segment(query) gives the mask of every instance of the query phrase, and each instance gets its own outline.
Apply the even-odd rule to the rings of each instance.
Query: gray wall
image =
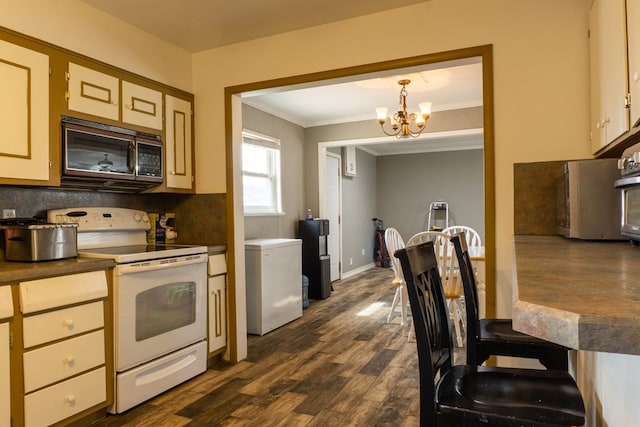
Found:
[[[483,242],[485,241],[484,216],[483,150],[467,150],[405,155],[383,156],[377,158],[377,184],[378,212],[386,227],[395,227],[406,241],[415,233],[426,229],[430,202],[440,200],[447,201],[449,208],[449,217],[451,225],[467,225],[479,232]],[[439,226],[444,221],[438,221]]]
[[[374,262],[373,256],[374,236],[375,228],[372,219],[378,217],[378,198],[376,157],[356,148],[357,175],[353,177],[342,177],[341,181],[342,187],[342,251],[343,273],[362,267]]]
[[[449,204],[452,223],[468,225],[478,230],[484,239],[483,150],[473,150],[377,157],[357,148],[356,153],[357,177],[342,177],[342,272],[346,273],[374,263],[373,253],[375,230],[372,218],[382,218],[385,227],[396,227],[407,240],[413,234],[425,228],[430,201],[445,199]],[[303,219],[307,208],[311,208],[314,214],[318,216],[317,145],[320,142],[379,136],[379,128],[374,121],[310,128],[306,129],[243,104],[243,127],[281,140],[282,148],[283,207],[286,213],[280,216],[245,216],[245,235],[247,239],[269,237],[295,238],[298,219]],[[443,124],[437,126],[430,121],[431,131],[455,128],[454,115],[462,124],[458,128],[478,127],[481,108],[462,110],[456,114],[441,114]],[[328,151],[340,153],[340,148],[332,148]]]
[[[304,204],[304,187],[305,173],[303,152],[304,148],[304,128],[246,105],[243,105],[243,128],[280,139],[281,147],[282,200],[284,215],[258,216],[245,216],[245,239],[266,238],[295,238],[297,231],[297,221],[305,217],[306,208]]]

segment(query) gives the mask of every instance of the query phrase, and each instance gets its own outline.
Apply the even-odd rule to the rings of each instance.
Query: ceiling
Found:
[[[82,0],[83,2],[187,51],[196,52],[240,42],[423,2],[425,0],[374,0],[360,1],[324,0],[318,8],[297,0],[272,0],[266,1],[244,0],[181,0],[179,9],[174,0]],[[258,94],[243,94],[244,103],[304,127],[309,127],[364,120],[375,120],[375,107],[387,106],[391,114],[397,110],[400,86],[396,82],[402,78],[409,78],[407,102],[410,111],[417,111],[417,104],[423,101],[431,101],[434,112],[482,105],[482,66],[478,58],[474,60],[431,65],[355,77],[338,81],[320,82],[314,87],[289,87]],[[451,132],[428,135],[428,122],[425,138],[404,140],[384,137],[362,141],[350,141],[349,144],[366,145],[366,151],[378,155],[475,148],[483,148],[483,139],[481,129],[474,132]]]

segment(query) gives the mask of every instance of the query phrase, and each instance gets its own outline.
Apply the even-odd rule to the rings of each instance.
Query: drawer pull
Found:
[[[65,397],[65,403],[69,404],[69,406],[74,406],[76,402],[76,398],[74,395],[70,394]]]
[[[67,329],[72,330],[74,327],[74,321],[72,319],[68,319],[64,321],[64,323],[67,328]]]
[[[75,357],[71,355],[65,358],[65,364],[70,367],[73,367],[75,363]]]

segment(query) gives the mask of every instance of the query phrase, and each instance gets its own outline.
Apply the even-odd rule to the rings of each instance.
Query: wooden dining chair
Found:
[[[407,307],[408,301],[400,264],[398,259],[391,255],[390,263],[395,276],[391,284],[396,288],[389,312],[387,318],[387,323],[390,322],[395,311],[396,307],[400,306],[401,314],[401,324],[403,335],[407,335],[409,329],[407,315]],[[388,253],[392,254],[397,250],[406,246],[400,233],[394,227],[388,227],[385,231],[384,236],[384,240]]]
[[[420,426],[547,426],[583,426],[585,421],[585,407],[579,390],[573,378],[566,371],[491,367],[472,365],[452,365],[453,352],[445,299],[432,241],[415,246],[410,246],[396,252],[395,256],[400,259],[410,302],[415,330],[419,365],[420,387]]]
[[[493,355],[538,359],[541,364],[548,369],[568,370],[568,348],[513,330],[512,319],[479,318],[478,311],[478,297],[474,270],[472,266],[464,231],[451,238],[456,254],[464,291],[466,318],[466,350],[467,364],[480,365]]]
[[[463,300],[463,288],[460,276],[458,273],[457,260],[453,253],[453,249],[450,240],[451,235],[443,232],[433,231],[423,231],[415,234],[407,241],[406,246],[412,246],[429,241],[433,242],[444,291],[452,322],[453,322],[457,347],[464,347],[464,334],[466,322]]]

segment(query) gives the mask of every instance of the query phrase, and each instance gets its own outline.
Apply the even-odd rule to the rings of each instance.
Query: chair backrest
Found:
[[[475,344],[480,332],[479,329],[479,315],[477,286],[474,269],[472,265],[465,236],[465,232],[462,231],[451,238],[457,257],[459,270],[465,297],[465,309],[467,321],[466,335],[467,341],[467,360],[476,360],[476,348]]]
[[[456,226],[451,226],[444,229],[443,232],[448,234],[452,236],[461,232],[464,232],[466,237],[467,246],[472,247],[477,247],[482,246],[482,241],[478,232],[472,228],[467,226],[459,225],[454,225]]]
[[[457,260],[454,255],[450,240],[451,236],[447,233],[434,231],[423,231],[415,234],[407,242],[406,246],[412,246],[429,241],[433,242],[437,261],[441,277],[442,284],[447,298],[459,298],[463,292],[462,286],[457,268]]]
[[[444,375],[451,367],[452,361],[452,343],[448,324],[449,318],[434,249],[433,242],[428,242],[409,247],[396,252],[395,256],[399,258],[405,278],[414,325],[419,363],[420,387],[420,415],[421,425],[435,425],[436,412],[435,405],[435,383],[436,377]]]
[[[405,244],[399,232],[393,227],[388,227],[385,231],[384,239],[387,250],[390,256],[391,266],[394,273],[395,279],[399,284],[404,280],[403,277],[401,267],[398,259],[393,255],[396,251],[405,247]]]

